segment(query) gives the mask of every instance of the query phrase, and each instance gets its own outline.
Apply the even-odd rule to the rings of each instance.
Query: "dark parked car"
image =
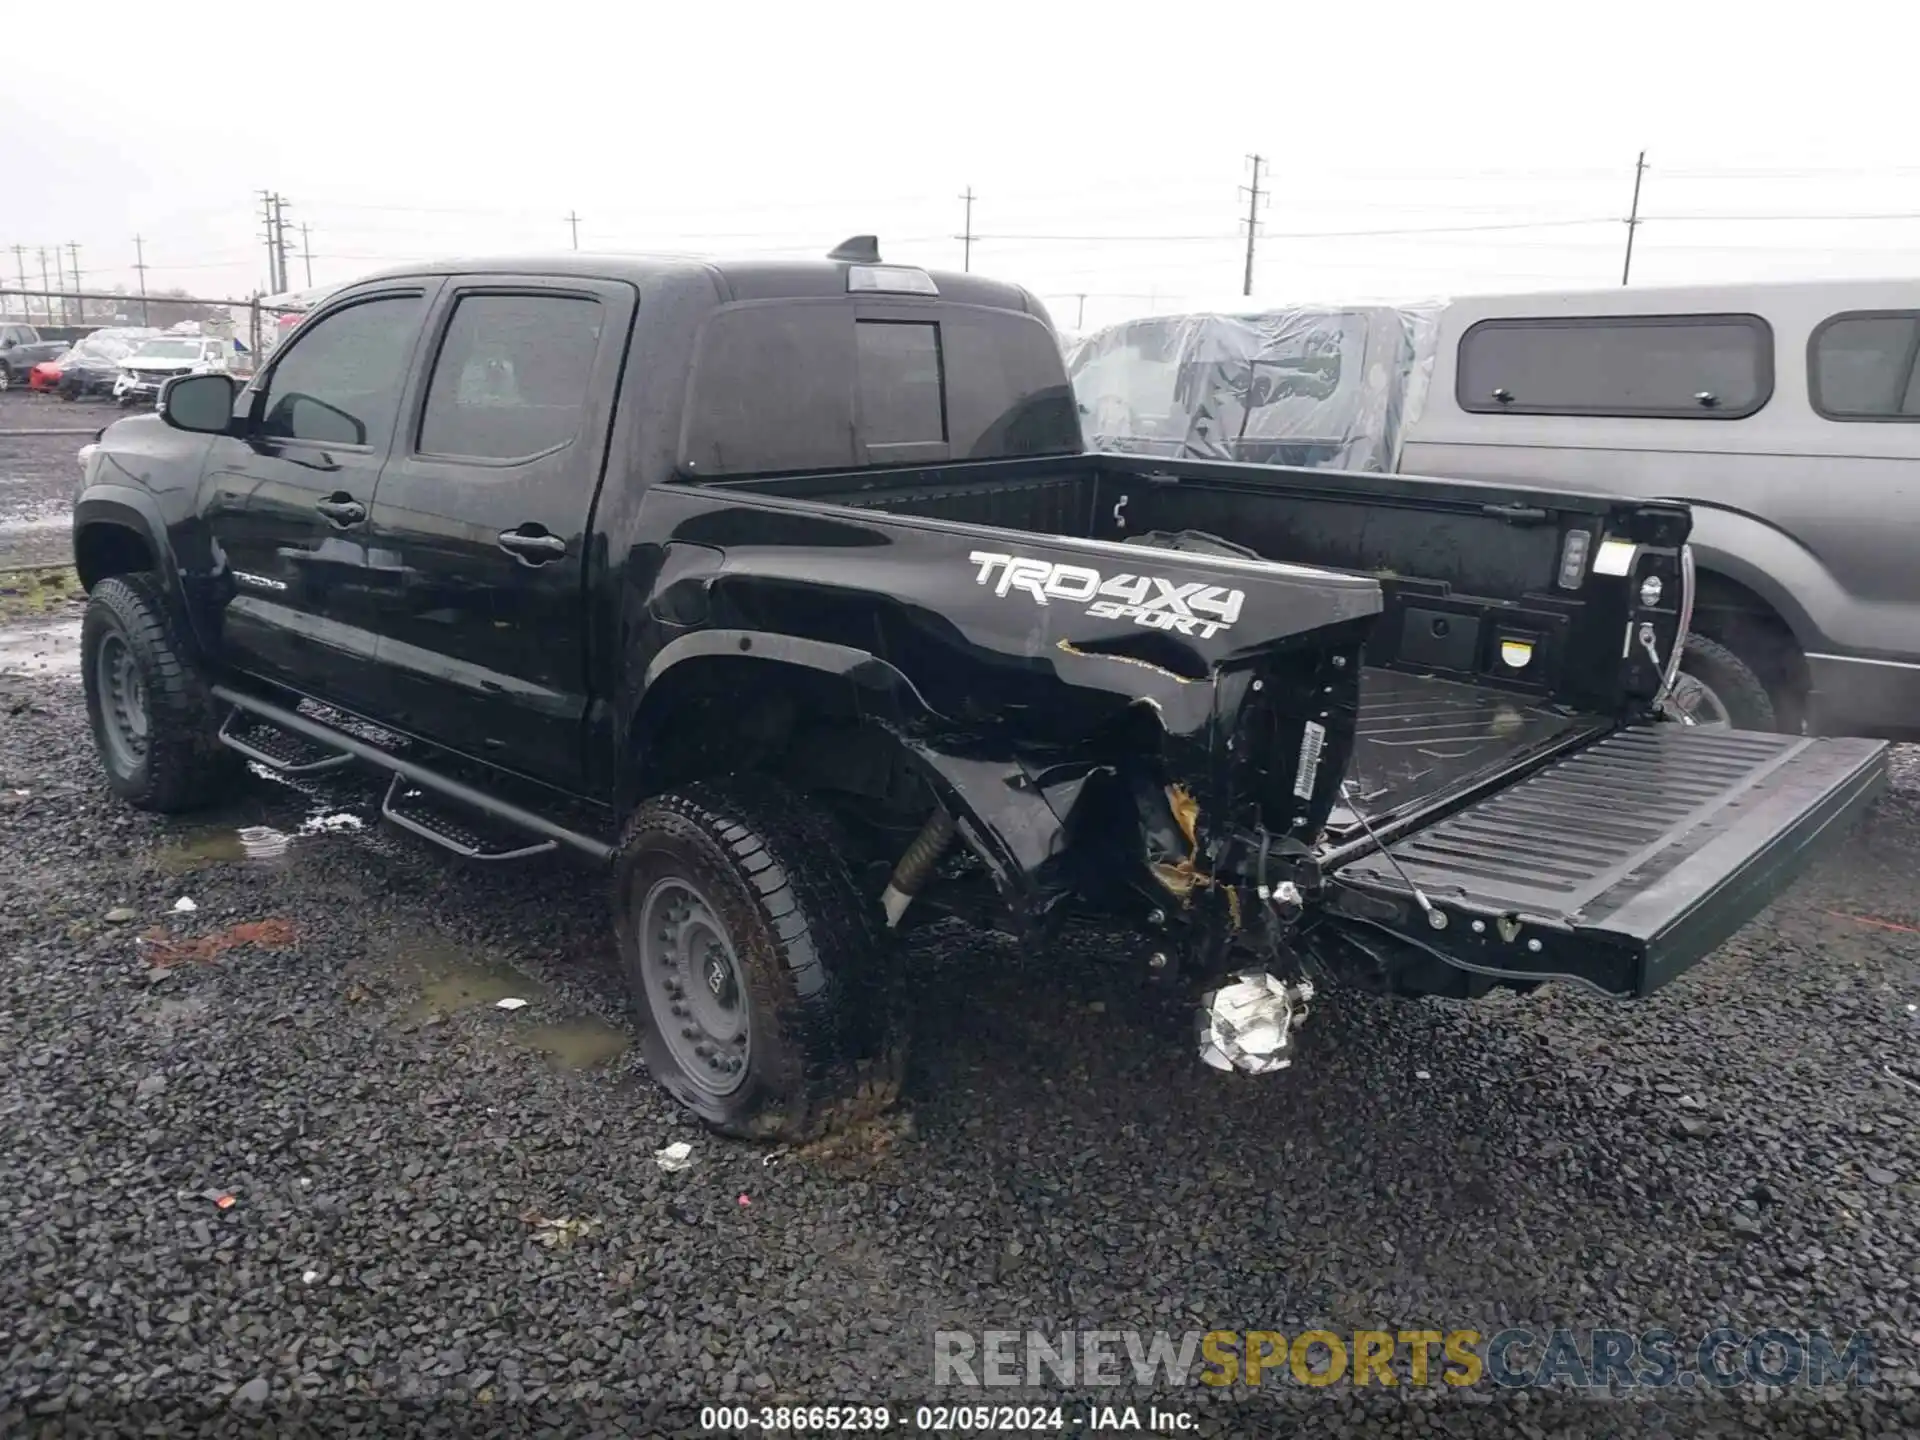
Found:
[[[813,263],[533,259],[395,270],[330,295],[246,385],[219,373],[168,380],[156,414],[119,420],[92,450],[74,515],[86,698],[108,784],[130,804],[170,812],[212,802],[250,760],[294,775],[359,762],[391,775],[384,812],[397,825],[480,864],[568,848],[602,865],[650,1072],[705,1121],[735,1134],[796,1139],[889,1102],[899,1086],[902,986],[892,932],[943,914],[985,915],[1036,947],[1088,911],[1125,936],[1114,962],[1199,990],[1200,1059],[1251,1073],[1285,1067],[1317,973],[1393,993],[1467,997],[1570,978],[1619,998],[1645,995],[1708,954],[1846,829],[1884,784],[1885,744],[1703,729],[1663,718],[1692,599],[1685,505],[1500,485],[1088,452],[1046,311],[1018,286],[885,264],[866,236]]]
[[[0,324],[0,392],[27,386],[33,367],[65,352],[69,348],[67,341],[43,340],[34,326],[23,324]]]

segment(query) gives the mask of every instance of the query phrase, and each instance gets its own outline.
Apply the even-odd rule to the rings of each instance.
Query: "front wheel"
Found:
[[[614,859],[613,905],[620,948],[649,1070],[670,1094],[712,1128],[742,1138],[800,1141],[885,1110],[899,1097],[903,1057],[889,977],[869,904],[863,903],[826,825],[792,793],[767,780],[740,777],[697,785],[650,800],[634,814]]]
[[[166,604],[164,589],[152,575],[133,574],[103,580],[92,590],[81,628],[82,675],[90,721],[109,786],[118,797],[141,809],[172,813],[202,807],[225,797],[243,767],[240,755],[218,742],[218,712],[205,681]]]

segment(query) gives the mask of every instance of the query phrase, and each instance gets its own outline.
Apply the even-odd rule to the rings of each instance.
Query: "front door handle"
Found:
[[[504,531],[498,537],[498,544],[524,563],[536,565],[567,555],[567,543],[562,537],[544,532],[532,532],[524,529]]]
[[[346,526],[356,524],[365,519],[367,514],[366,507],[343,493],[337,493],[316,503],[315,509],[335,525]]]

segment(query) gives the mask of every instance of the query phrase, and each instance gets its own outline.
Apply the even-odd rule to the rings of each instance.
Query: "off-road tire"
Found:
[[[878,937],[877,902],[862,901],[829,821],[784,787],[765,778],[744,776],[693,784],[642,803],[627,825],[612,865],[612,909],[643,1057],[656,1081],[711,1128],[739,1138],[799,1143],[886,1112],[900,1097],[905,1057],[901,982]],[[744,1082],[730,1094],[718,1098],[690,1081],[659,1030],[673,1016],[656,1014],[641,972],[640,911],[651,885],[668,876],[690,881],[706,896],[727,932],[748,1004],[749,1047]]]
[[[1734,728],[1775,732],[1779,727],[1776,708],[1768,689],[1755,670],[1724,644],[1693,631],[1686,638],[1680,669],[1711,689],[1725,709]]]
[[[91,727],[111,791],[139,809],[171,813],[212,805],[230,794],[244,770],[243,758],[217,740],[221,714],[189,644],[168,607],[161,583],[149,573],[136,573],[101,580],[90,594],[81,631],[82,675]],[[117,635],[131,653],[144,688],[148,730],[144,757],[127,771],[117,765],[105,734],[98,655],[109,635]]]

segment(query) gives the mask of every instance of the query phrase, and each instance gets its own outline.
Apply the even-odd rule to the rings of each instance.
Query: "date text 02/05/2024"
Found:
[[[910,1410],[868,1405],[812,1406],[704,1406],[699,1423],[704,1432],[731,1434],[749,1432],[813,1434],[882,1432],[897,1428],[932,1434],[1087,1431],[1179,1434],[1193,1431],[1197,1420],[1192,1412],[1148,1406],[1098,1406],[1082,1411],[1059,1406],[955,1405],[922,1405]]]

